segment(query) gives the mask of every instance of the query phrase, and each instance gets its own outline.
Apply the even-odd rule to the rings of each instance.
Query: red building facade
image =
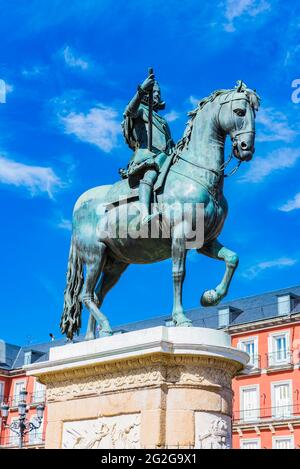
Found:
[[[36,409],[38,405],[45,403],[45,387],[39,383],[32,377],[27,377],[23,367],[30,362],[32,357],[35,352],[27,348],[25,349],[11,345],[1,341],[0,344],[0,403],[4,402],[9,405],[9,414],[6,422],[0,418],[0,449],[11,448],[15,448],[19,446],[19,439],[18,435],[9,429],[9,425],[18,418],[18,406],[21,390],[27,390],[27,411],[26,416],[29,421],[35,422],[36,418]],[[39,429],[33,431],[26,435],[24,439],[24,446],[28,448],[43,448],[44,446],[47,417],[47,410],[45,407],[44,417],[43,421]]]
[[[300,329],[300,314],[295,312],[287,315],[257,321],[251,324],[235,326],[231,328],[232,345],[247,351],[251,358],[252,370],[246,375],[241,375],[234,380],[233,387],[234,393],[233,410],[233,448],[238,449],[285,449],[300,448],[300,371],[299,367]]]

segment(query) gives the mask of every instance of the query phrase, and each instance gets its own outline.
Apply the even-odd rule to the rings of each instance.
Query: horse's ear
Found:
[[[237,83],[237,88],[236,86],[237,92],[241,92],[244,86],[244,84],[242,80],[238,80]]]

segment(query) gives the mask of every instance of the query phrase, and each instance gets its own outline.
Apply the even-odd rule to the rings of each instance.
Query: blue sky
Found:
[[[1,33],[0,76],[7,85],[7,103],[0,106],[1,286],[0,338],[22,344],[47,340],[49,331],[58,336],[69,244],[72,208],[79,195],[92,186],[110,183],[118,179],[118,168],[125,166],[131,153],[123,142],[120,124],[124,107],[146,75],[149,66],[153,65],[167,104],[166,112],[175,141],[181,137],[189,111],[197,100],[219,88],[233,88],[237,79],[242,79],[262,96],[262,105],[257,117],[256,154],[251,163],[245,164],[235,176],[226,182],[225,193],[229,202],[229,215],[220,240],[240,255],[240,265],[227,298],[234,298],[298,284],[300,280],[299,244],[300,206],[299,170],[300,164],[299,112],[300,105],[292,102],[292,81],[300,78],[300,12],[297,3],[269,0],[180,1],[90,0],[17,0],[9,2],[1,0]],[[172,306],[171,262],[167,261],[153,266],[131,266],[105,301],[103,309],[114,325],[170,313]],[[225,269],[222,263],[191,253],[188,259],[184,295],[185,308],[197,307],[203,289],[216,287]],[[84,311],[84,326],[88,316]]]

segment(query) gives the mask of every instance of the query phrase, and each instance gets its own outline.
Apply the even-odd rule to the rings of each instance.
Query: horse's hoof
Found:
[[[85,342],[86,341],[94,340],[96,338],[94,334],[86,334],[85,338]]]
[[[185,318],[180,321],[174,321],[176,326],[177,327],[192,327],[192,321],[187,318]]]
[[[218,305],[220,301],[220,297],[219,296],[215,290],[208,290],[204,292],[201,298],[201,305],[205,307],[214,306]]]
[[[192,321],[188,320],[186,321],[185,321],[181,323],[177,324],[177,327],[192,327],[193,325],[192,326]]]
[[[99,338],[112,336],[113,335],[113,331],[109,329],[107,330],[101,330],[99,333]]]

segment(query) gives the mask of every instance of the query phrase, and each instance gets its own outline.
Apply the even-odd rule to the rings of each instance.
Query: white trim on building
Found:
[[[292,380],[291,379],[287,380],[283,380],[274,382],[271,382],[271,398],[272,414],[272,418],[277,419],[286,418],[290,417],[293,413],[293,405],[292,384]]]
[[[292,435],[288,435],[286,436],[276,436],[272,437],[272,449],[294,449],[294,436]]]
[[[240,449],[261,449],[261,439],[259,438],[249,438],[245,439],[240,439]]]
[[[239,340],[237,346],[239,349],[244,351],[249,354],[250,358],[250,360],[249,364],[255,366],[253,367],[258,368],[259,363],[258,362],[258,336],[250,336]]]

